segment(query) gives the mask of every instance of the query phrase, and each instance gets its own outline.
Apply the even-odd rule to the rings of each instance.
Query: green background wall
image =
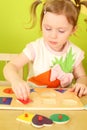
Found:
[[[25,45],[31,41],[36,39],[37,38],[41,36],[41,34],[39,26],[39,21],[38,19],[37,25],[34,29],[30,30],[25,28],[29,27],[28,20],[29,22],[29,7],[33,0],[1,0],[0,3],[0,53],[20,53],[25,46]],[[86,11],[86,15],[83,10],[80,16],[79,21],[78,31],[76,32],[76,36],[73,36],[70,38],[71,40],[72,41],[86,52],[85,54],[85,58],[83,62],[85,68],[87,73],[87,66],[86,68],[87,60],[87,30],[86,32],[87,25],[83,20],[86,16],[87,18],[87,9]],[[39,14],[39,11],[38,12]]]
[[[0,3],[0,52],[9,52],[16,53],[21,52],[23,48],[24,48],[26,44],[32,40],[36,39],[36,37],[39,37],[40,33],[37,28],[37,30],[36,31],[37,26],[36,28],[32,30],[26,29],[24,29],[30,25],[28,25],[29,17],[29,7],[33,0],[2,0]]]

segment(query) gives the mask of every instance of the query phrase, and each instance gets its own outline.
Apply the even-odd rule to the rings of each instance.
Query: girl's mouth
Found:
[[[55,45],[57,44],[57,42],[51,41],[49,41],[50,44]]]

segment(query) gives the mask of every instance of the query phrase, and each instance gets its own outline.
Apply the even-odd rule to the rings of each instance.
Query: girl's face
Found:
[[[66,16],[61,14],[62,15],[58,15],[53,13],[47,12],[44,16],[42,23],[42,29],[44,41],[48,44],[50,48],[51,48],[55,51],[62,51],[62,50],[68,39],[70,35],[74,32],[73,25],[70,24],[67,19]]]

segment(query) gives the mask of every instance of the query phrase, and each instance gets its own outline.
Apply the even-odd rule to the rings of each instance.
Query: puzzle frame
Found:
[[[72,92],[67,91],[69,90],[64,89],[60,89],[44,88],[37,88],[31,89],[30,97],[29,97],[32,101],[29,103],[25,104],[18,102],[14,93],[10,93],[10,94],[4,92],[4,90],[8,87],[0,87],[0,97],[7,98],[5,97],[10,98],[12,98],[11,103],[6,105],[7,104],[0,104],[0,109],[5,109],[22,110],[81,110],[85,109],[84,105],[81,101],[80,98],[79,98]]]

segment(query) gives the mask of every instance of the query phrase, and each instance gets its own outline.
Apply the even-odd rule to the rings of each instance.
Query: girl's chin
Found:
[[[48,46],[54,51],[59,51],[59,48],[52,46]]]
[[[53,50],[59,52],[57,51],[62,51],[61,47],[57,46],[55,46],[49,45],[49,47]]]

